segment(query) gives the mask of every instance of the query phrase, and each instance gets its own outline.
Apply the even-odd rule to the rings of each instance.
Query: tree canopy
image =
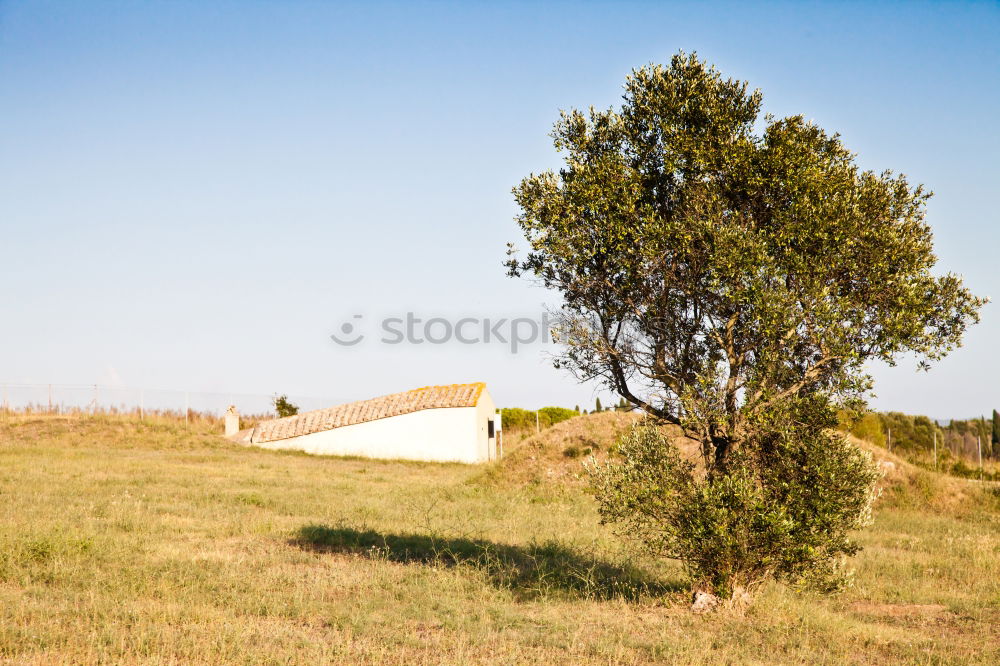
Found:
[[[508,269],[512,276],[528,275],[561,292],[563,299],[557,331],[565,347],[556,362],[584,380],[599,380],[631,403],[662,420],[682,426],[704,443],[707,464],[723,470],[732,452],[787,403],[805,399],[832,404],[859,403],[871,388],[864,364],[877,359],[893,365],[902,353],[915,353],[924,368],[956,347],[983,303],[953,274],[936,275],[931,230],[924,216],[930,193],[900,174],[862,170],[839,137],[798,116],[778,118],[762,114],[762,94],[744,82],[726,78],[695,55],[679,53],[668,66],[652,65],[633,71],[627,79],[621,109],[563,111],[551,134],[565,161],[561,169],[528,176],[513,190],[521,211],[517,219],[530,247],[523,257],[511,245]]]

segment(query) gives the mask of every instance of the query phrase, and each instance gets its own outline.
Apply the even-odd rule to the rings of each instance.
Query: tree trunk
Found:
[[[712,475],[725,475],[728,471],[729,456],[733,449],[734,443],[730,438],[726,437],[712,435],[712,444],[714,448],[714,462]]]

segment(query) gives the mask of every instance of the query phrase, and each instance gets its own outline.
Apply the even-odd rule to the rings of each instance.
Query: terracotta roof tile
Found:
[[[486,383],[474,383],[424,387],[413,390],[303,413],[293,416],[275,419],[259,423],[253,431],[251,442],[258,443],[280,440],[328,430],[433,408],[472,407],[477,404]]]

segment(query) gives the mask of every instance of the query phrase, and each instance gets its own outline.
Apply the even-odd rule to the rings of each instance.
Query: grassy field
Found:
[[[672,662],[787,663],[1000,663],[1000,494],[991,487],[898,466],[880,503],[875,526],[863,533],[854,588],[836,597],[822,597],[772,584],[751,609],[693,616],[676,568],[632,555],[597,524],[595,507],[578,485],[538,474],[508,474],[501,468],[335,459],[238,447],[211,433],[207,424],[187,427],[167,420],[142,423],[118,417],[9,417],[0,420],[0,663],[524,663],[587,664]],[[547,457],[521,455],[522,465]]]

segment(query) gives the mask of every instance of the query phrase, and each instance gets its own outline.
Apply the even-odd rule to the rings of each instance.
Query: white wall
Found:
[[[496,443],[496,430],[494,430],[494,437],[490,439],[488,431],[488,421],[492,418],[495,422],[495,426],[499,426],[499,416],[495,414],[496,408],[488,392],[484,388],[475,408],[476,412],[476,448],[479,462],[484,462],[496,459],[497,448]]]
[[[286,439],[254,444],[263,448],[300,450],[316,454],[427,461],[476,463],[487,461],[486,424],[481,418],[481,407],[472,407],[444,408],[429,409]]]
[[[475,407],[434,408],[286,439],[268,442],[252,442],[257,446],[270,449],[299,450],[314,454],[441,462],[481,463],[496,459],[497,452],[496,435],[501,423],[493,401],[485,387]],[[492,418],[495,423],[494,438],[489,437],[488,422]]]

